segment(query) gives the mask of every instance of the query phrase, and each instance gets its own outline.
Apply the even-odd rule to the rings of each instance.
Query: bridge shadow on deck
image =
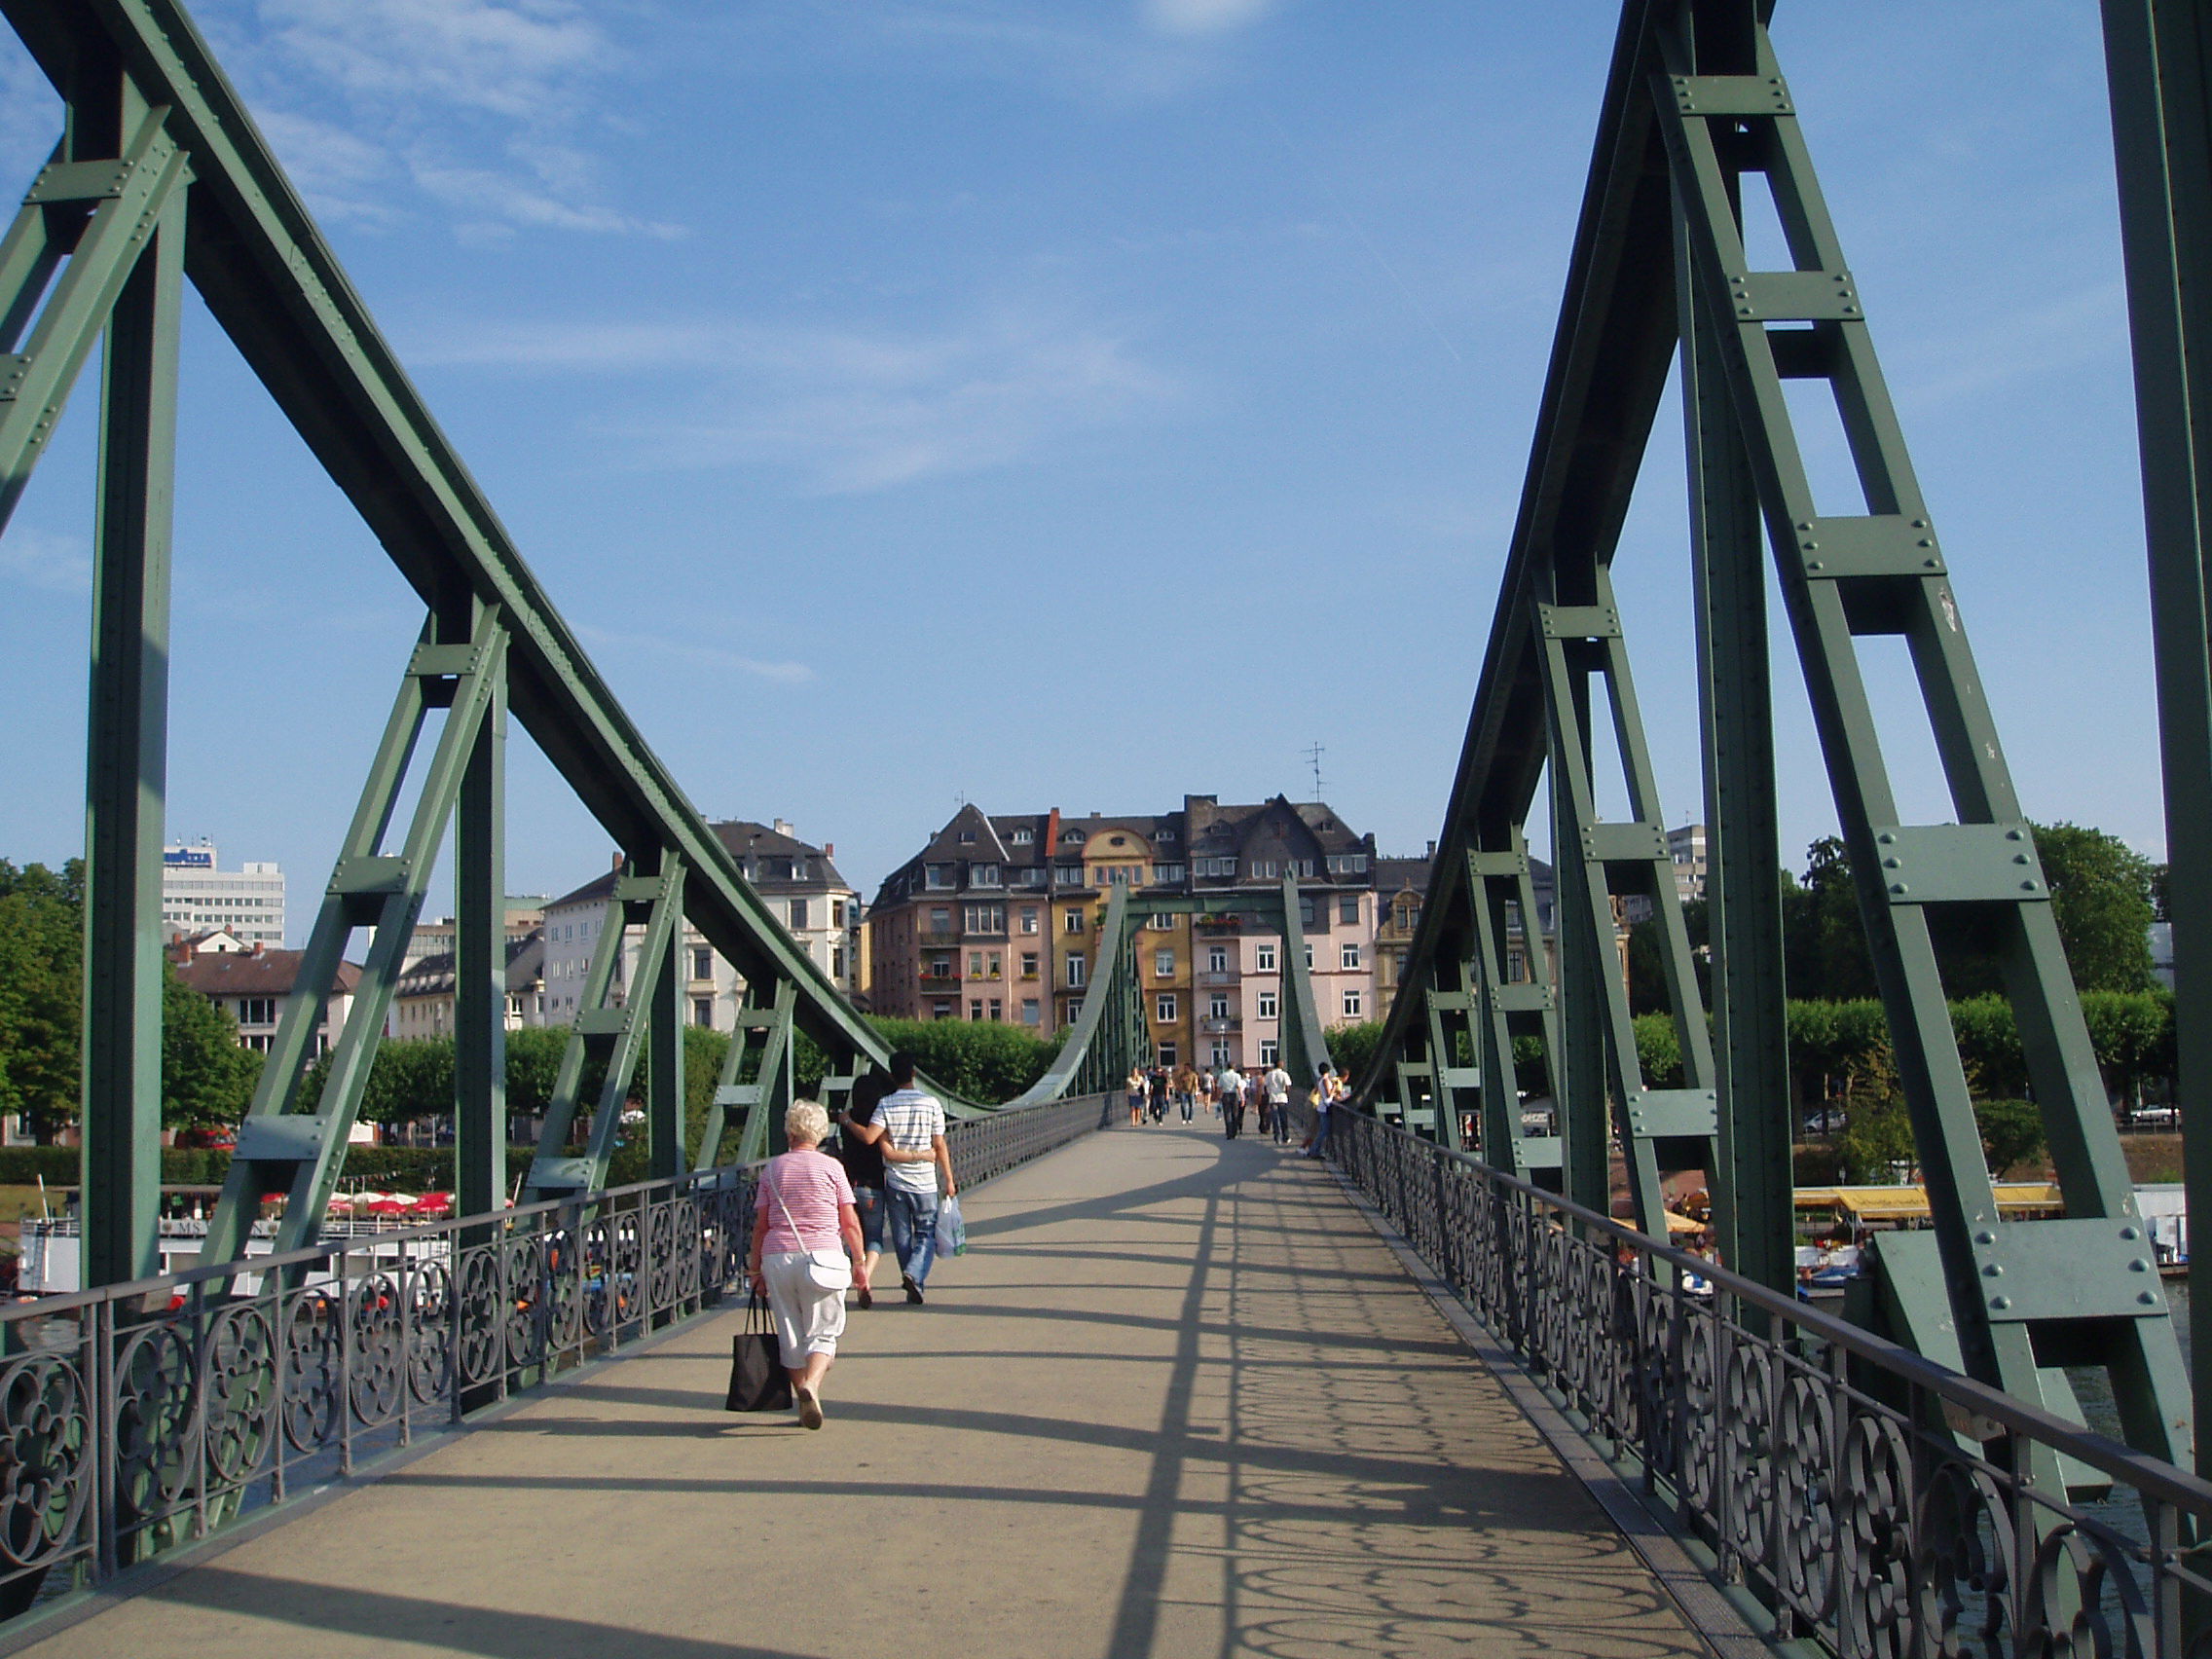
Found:
[[[1326,1172],[1264,1144],[1168,1127],[1099,1135],[977,1192],[969,1201],[971,1254],[940,1270],[926,1309],[886,1301],[852,1317],[823,1433],[718,1411],[732,1319],[709,1320],[31,1650],[48,1655],[157,1655],[217,1645],[235,1655],[444,1654],[501,1659],[902,1654],[1139,1656],[1486,1653],[1661,1659],[1703,1651],[1652,1579],[1346,1201]]]

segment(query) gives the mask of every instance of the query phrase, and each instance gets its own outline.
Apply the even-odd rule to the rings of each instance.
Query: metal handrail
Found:
[[[0,1438],[11,1475],[0,1492],[0,1639],[53,1604],[338,1479],[493,1405],[712,1309],[743,1279],[758,1163],[695,1172],[483,1214],[420,1223],[0,1308]],[[960,1185],[968,1189],[1105,1125],[1119,1101],[1091,1095],[955,1122],[946,1132]]]
[[[1494,1338],[1517,1354],[1603,1455],[1635,1477],[1731,1594],[1751,1597],[1779,1637],[1805,1637],[1854,1659],[2086,1652],[2136,1659],[2183,1659],[2194,1646],[2185,1607],[2207,1605],[2212,1577],[2184,1543],[2212,1535],[2212,1483],[1999,1390],[1627,1225],[1374,1117],[1338,1111],[1325,1151]],[[2063,1482],[2038,1478],[2053,1465],[2067,1471]]]

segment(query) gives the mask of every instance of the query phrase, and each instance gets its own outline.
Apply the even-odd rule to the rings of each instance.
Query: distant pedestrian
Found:
[[[1142,1068],[1133,1065],[1125,1082],[1126,1094],[1131,1125],[1136,1127],[1141,1123],[1147,1092],[1146,1079]]]
[[[829,1115],[817,1101],[795,1100],[785,1118],[786,1138],[791,1150],[770,1161],[757,1180],[748,1272],[753,1288],[768,1299],[800,1421],[810,1430],[822,1427],[821,1385],[834,1358],[837,1341],[845,1326],[844,1292],[865,1250],[851,1184],[843,1166],[818,1150],[829,1129]],[[838,1272],[840,1249],[848,1266]]]
[[[1339,1083],[1332,1065],[1324,1062],[1310,1096],[1315,1116],[1315,1126],[1310,1144],[1306,1150],[1305,1156],[1315,1159],[1321,1158],[1329,1136],[1333,1106],[1337,1102]]]
[[[886,1198],[891,1244],[899,1256],[907,1302],[920,1305],[934,1256],[937,1215],[940,1198],[954,1196],[957,1190],[945,1138],[945,1118],[940,1101],[914,1086],[915,1057],[903,1051],[891,1054],[889,1068],[895,1090],[880,1103],[875,1117],[885,1126]]]
[[[1183,1123],[1187,1125],[1193,1122],[1198,1080],[1196,1069],[1186,1063],[1179,1066],[1173,1075],[1174,1097]]]
[[[1266,1134],[1269,1124],[1269,1116],[1266,1104],[1265,1089],[1261,1072],[1256,1070],[1243,1079],[1242,1092],[1243,1104],[1254,1113],[1258,1132]]]
[[[1214,1083],[1226,1139],[1236,1139],[1241,1131],[1243,1113],[1243,1081],[1233,1065],[1221,1069],[1215,1074]]]
[[[1263,1081],[1273,1139],[1277,1145],[1286,1145],[1289,1138],[1288,1105],[1292,1080],[1278,1061],[1267,1072]]]
[[[1168,1107],[1169,1079],[1165,1067],[1154,1066],[1148,1076],[1148,1099],[1150,1120],[1153,1124],[1157,1125],[1164,1122]]]
[[[845,1110],[838,1116],[844,1166],[851,1184],[864,1240],[864,1257],[857,1286],[857,1304],[863,1310],[872,1308],[872,1274],[884,1249],[886,1233],[885,1167],[882,1146],[886,1130],[874,1120],[881,1100],[892,1090],[891,1077],[882,1068],[872,1068],[854,1082]]]

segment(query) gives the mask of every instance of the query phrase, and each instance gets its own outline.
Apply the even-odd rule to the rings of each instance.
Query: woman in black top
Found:
[[[839,1116],[842,1161],[855,1195],[855,1206],[861,1222],[865,1248],[861,1272],[856,1281],[858,1307],[865,1309],[872,1308],[871,1280],[874,1268],[885,1247],[884,1161],[881,1147],[886,1131],[873,1121],[878,1105],[893,1087],[889,1075],[878,1067],[856,1079],[845,1110]]]

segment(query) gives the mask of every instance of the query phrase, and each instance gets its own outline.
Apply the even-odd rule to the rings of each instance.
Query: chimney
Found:
[[[793,826],[790,822],[778,817],[773,822],[773,828],[776,833],[787,836],[793,836],[794,833]]]
[[[823,847],[823,857],[827,860],[833,860],[835,851],[833,842],[824,842]]]
[[[1432,863],[1436,855],[1437,843],[1434,839],[1430,839],[1427,843],[1427,857]]]

